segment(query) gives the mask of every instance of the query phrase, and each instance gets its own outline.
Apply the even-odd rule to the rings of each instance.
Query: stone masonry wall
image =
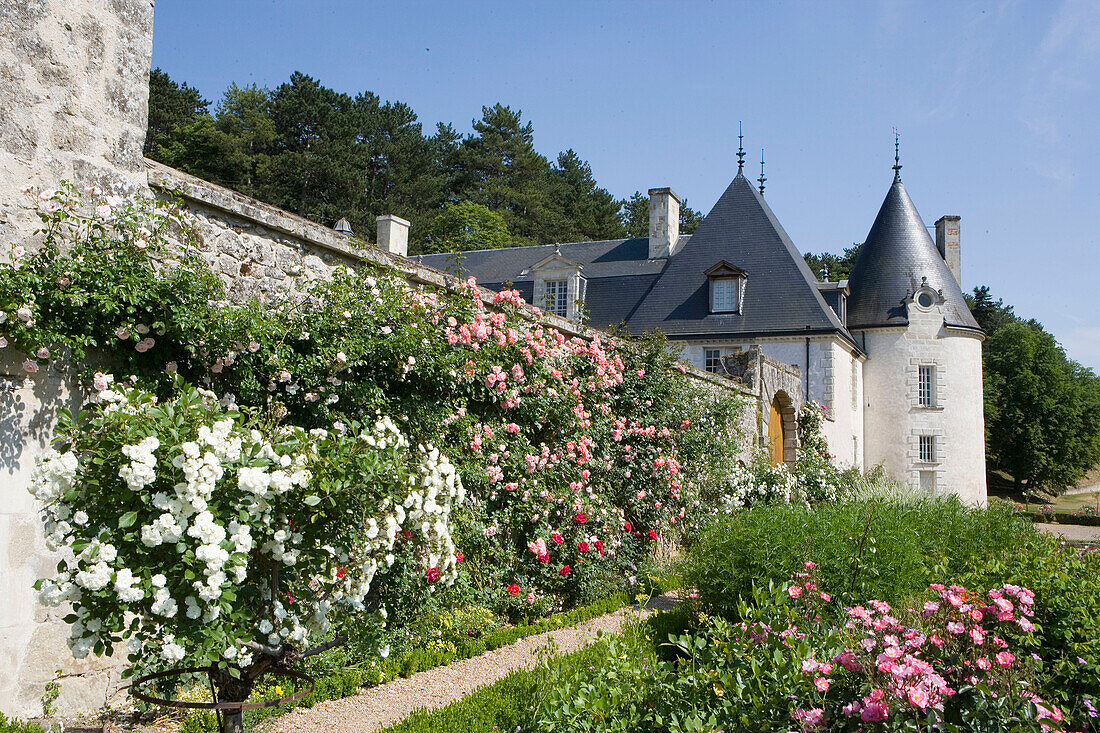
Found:
[[[65,179],[82,188],[96,187],[105,193],[133,192],[145,188],[147,179],[142,154],[147,115],[148,77],[151,57],[153,10],[152,0],[0,0],[0,258],[9,244],[29,243],[38,221],[20,188],[30,185],[52,188]],[[4,353],[0,365],[0,589],[0,711],[12,716],[41,715],[44,687],[60,673],[59,712],[91,711],[100,708],[118,688],[117,662],[110,660],[73,660],[65,643],[69,628],[60,620],[63,613],[38,607],[30,583],[48,571],[57,560],[45,551],[36,510],[25,486],[36,455],[48,444],[58,408],[79,405],[80,395],[67,375],[51,368],[26,379],[14,355]]]
[[[8,386],[0,395],[0,436],[5,447],[0,453],[0,494],[0,582],[12,590],[0,602],[0,711],[24,717],[42,715],[42,696],[47,684],[56,678],[61,682],[56,711],[67,716],[95,711],[108,702],[122,703],[118,664],[108,659],[73,660],[64,641],[68,635],[63,609],[45,609],[37,605],[31,583],[51,570],[56,558],[45,550],[35,507],[27,489],[33,459],[48,445],[58,408],[80,406],[80,386],[65,373],[52,367],[26,380],[12,354],[0,368],[0,386]],[[335,267],[367,265],[399,272],[412,283],[458,291],[463,281],[258,201],[147,160],[148,186],[159,197],[180,202],[191,215],[196,228],[195,250],[225,279],[231,301],[266,300],[295,292],[311,279],[327,276]],[[744,385],[690,368],[687,373],[715,394],[731,390],[745,397],[746,404],[756,404],[757,397]],[[599,332],[558,317],[544,313],[539,320],[569,336],[590,338]],[[741,450],[746,459],[757,438],[755,409],[745,409],[742,416]],[[490,305],[493,291],[483,290],[482,297]]]
[[[39,222],[20,206],[25,200],[19,189],[28,184],[50,187],[65,179],[82,188],[94,186],[105,192],[133,191],[144,187],[146,178],[142,155],[147,117],[148,82],[152,45],[153,4],[151,0],[0,0],[0,227],[0,243],[23,242]]]

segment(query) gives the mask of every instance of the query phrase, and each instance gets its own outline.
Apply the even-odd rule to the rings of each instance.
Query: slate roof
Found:
[[[474,275],[482,286],[499,291],[508,282],[529,302],[533,301],[534,278],[529,270],[532,266],[557,252],[563,257],[580,264],[582,275],[587,279],[586,304],[589,314],[587,323],[598,328],[624,323],[657,280],[668,259],[648,259],[648,238],[628,238],[624,239],[519,247],[430,255],[424,255],[418,259],[425,265],[458,275]],[[691,239],[691,235],[681,235],[679,242],[681,247]]]
[[[634,334],[658,327],[671,337],[839,333],[852,340],[843,325],[819,292],[817,280],[757,189],[739,172],[683,249],[671,259],[650,292],[627,322]],[[709,314],[709,283],[704,271],[724,259],[748,273],[740,313]]]
[[[938,250],[899,177],[895,177],[849,276],[850,292],[847,319],[850,330],[888,326],[902,326],[908,323],[905,299],[920,287],[922,278],[926,278],[929,286],[942,292],[945,302],[945,323],[950,326],[980,330],[979,326],[966,305],[961,288]]]

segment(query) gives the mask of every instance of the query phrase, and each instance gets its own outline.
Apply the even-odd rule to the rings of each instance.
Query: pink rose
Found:
[[[23,368],[26,372],[31,373],[36,373],[39,371],[39,367],[35,361],[27,359],[23,364]]]
[[[41,359],[48,359],[50,356],[50,350],[46,347],[40,347],[36,352],[36,356]]]

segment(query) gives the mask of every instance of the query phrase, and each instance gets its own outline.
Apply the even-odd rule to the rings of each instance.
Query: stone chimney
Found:
[[[408,234],[410,222],[394,215],[377,216],[377,247],[394,255],[407,256],[408,250]]]
[[[961,288],[961,272],[960,216],[954,215],[945,215],[935,222],[936,246]]]
[[[679,230],[680,207],[681,199],[671,188],[657,188],[649,190],[649,247],[648,258],[653,259],[670,257],[676,253]]]

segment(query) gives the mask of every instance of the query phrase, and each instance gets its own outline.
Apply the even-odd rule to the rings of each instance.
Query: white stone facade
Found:
[[[986,504],[986,485],[981,335],[967,330],[946,328],[940,303],[926,309],[911,301],[908,305],[908,326],[869,329],[855,334],[868,356],[864,365],[866,466],[881,465],[889,475],[913,486],[941,494],[957,494],[965,503]],[[931,405],[921,405],[920,366],[930,367],[933,377]],[[932,455],[921,456],[921,436],[926,438]]]
[[[751,346],[758,346],[765,355],[777,361],[797,367],[801,374],[801,394],[796,401],[810,400],[824,405],[827,418],[822,428],[833,455],[842,465],[862,467],[865,461],[864,444],[863,373],[865,359],[850,343],[835,335],[806,337],[774,337],[744,340],[725,339],[686,341],[680,348],[681,358],[699,369],[707,369],[706,352],[717,350],[722,357],[742,351]]]

